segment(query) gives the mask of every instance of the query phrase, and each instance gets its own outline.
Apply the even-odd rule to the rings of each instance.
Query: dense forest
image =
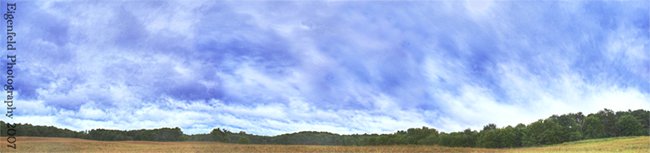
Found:
[[[310,131],[285,134],[274,136],[261,136],[249,134],[243,132],[233,132],[223,129],[217,128],[206,134],[185,135],[180,128],[169,128],[133,130],[119,130],[95,129],[88,131],[75,131],[48,126],[38,126],[27,124],[17,124],[17,136],[64,137],[114,141],[119,140],[173,141],[214,141],[230,143],[255,144],[301,144],[324,145],[404,145],[408,144],[435,145],[458,147],[472,147],[503,148],[545,145],[585,139],[624,136],[650,135],[650,112],[642,109],[615,112],[609,109],[605,109],[593,114],[572,113],[561,115],[555,115],[527,124],[521,124],[499,128],[494,124],[488,124],[479,131],[470,129],[450,133],[440,132],[433,128],[412,128],[390,134],[364,134],[342,135],[326,132],[318,132]],[[2,131],[1,136],[7,135],[6,131]],[[6,124],[0,120],[0,124]]]

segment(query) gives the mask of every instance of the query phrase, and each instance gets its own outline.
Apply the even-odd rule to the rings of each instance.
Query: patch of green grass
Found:
[[[601,138],[591,139],[575,141],[562,143],[563,144],[569,145],[574,144],[592,143],[598,142],[611,141],[619,139],[623,139],[636,138],[634,137],[611,137],[609,138]]]

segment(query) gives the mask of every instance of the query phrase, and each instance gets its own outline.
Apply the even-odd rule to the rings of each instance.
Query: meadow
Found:
[[[642,136],[638,137],[622,137],[584,140],[553,145],[537,147],[497,149],[473,148],[450,147],[418,145],[364,146],[333,146],[311,145],[262,145],[232,144],[216,142],[164,142],[142,141],[100,141],[71,138],[26,137],[18,137],[18,150],[9,149],[3,146],[0,152],[27,152],[31,153],[48,152],[86,152],[90,153],[109,152],[114,153],[125,152],[134,152],[138,153],[147,152],[155,153],[162,152],[230,152],[236,153],[253,152],[284,152],[288,153],[309,152],[328,152],[332,153],[347,152],[407,152],[411,153],[420,152],[529,152],[533,153],[542,152],[582,152],[586,153],[607,152],[624,152],[633,153],[650,152],[650,136]]]

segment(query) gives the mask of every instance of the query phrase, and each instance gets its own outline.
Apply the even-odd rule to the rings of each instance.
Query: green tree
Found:
[[[595,115],[590,115],[585,119],[583,131],[585,138],[600,138],[606,136],[605,133],[605,128],[599,117]]]
[[[476,141],[478,133],[475,131],[470,130],[472,129],[467,129],[462,132],[453,132],[448,134],[443,132],[438,137],[438,143],[443,146],[458,147],[475,147],[476,145]]]
[[[431,134],[424,138],[418,141],[418,144],[429,145],[438,144],[438,135],[440,134],[436,133],[435,134]]]
[[[529,146],[544,145],[549,144],[553,144],[562,142],[561,138],[562,136],[562,126],[557,123],[556,119],[552,118],[549,118],[545,120],[539,120],[533,123],[528,126],[528,131],[524,139],[524,145]]]
[[[517,129],[511,126],[508,126],[500,130],[499,134],[501,138],[502,143],[501,144],[499,147],[500,148],[508,147],[509,148],[517,147],[518,145],[519,137],[517,133]]]
[[[226,140],[227,140],[225,131],[222,130],[218,128],[217,129],[213,129],[210,133],[210,137],[211,136],[213,141],[226,142]]]
[[[643,127],[645,136],[646,135],[650,135],[650,111],[648,111],[641,109],[637,109],[639,110],[632,111],[631,113],[641,124]]]
[[[239,144],[249,144],[250,142],[249,138],[245,137],[240,137],[238,141]]]
[[[423,143],[424,139],[429,136],[438,134],[438,132],[436,129],[425,127],[421,127],[423,128],[412,128],[408,129],[404,135],[405,142],[402,144],[419,144]]]
[[[643,135],[644,133],[643,128],[641,124],[634,116],[627,114],[622,116],[621,116],[616,123],[617,129],[618,129],[618,133],[622,136],[632,136]]]
[[[582,139],[583,135],[582,130],[581,132],[582,126],[581,121],[584,117],[581,112],[576,114],[572,113],[568,113],[570,114],[565,114],[558,117],[557,116],[558,125],[559,123],[562,127],[561,133],[562,133],[561,141],[564,142],[569,141],[573,141]]]
[[[489,124],[483,127],[483,129],[478,135],[477,145],[481,147],[492,148],[496,148],[500,146],[502,141],[497,128],[495,124]]]
[[[515,128],[515,147],[519,147],[524,146],[524,143],[523,143],[525,135],[527,135],[527,128],[525,124],[519,123]]]
[[[539,137],[540,139],[541,144],[555,144],[563,142],[563,138],[562,126],[554,119],[550,118],[544,121],[544,130]]]
[[[604,128],[605,137],[614,137],[618,135],[618,128],[617,130],[615,123],[616,125],[617,118],[615,114],[612,110],[608,109],[604,109],[595,114],[598,116],[602,123]]]
[[[544,130],[543,124],[543,120],[540,119],[540,120],[534,122],[528,125],[526,129],[527,129],[524,135],[523,140],[523,145],[526,146],[534,146],[542,144],[540,142],[539,134],[543,132]]]

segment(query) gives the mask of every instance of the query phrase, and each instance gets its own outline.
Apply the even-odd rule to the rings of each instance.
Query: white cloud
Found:
[[[466,0],[465,2],[464,0],[464,5],[468,12],[470,16],[474,18],[479,19],[485,18],[485,17],[490,15],[491,11],[491,10],[494,6],[495,0]]]
[[[85,103],[87,104],[83,104],[79,109],[76,116],[86,119],[98,120],[105,119],[108,115],[107,113],[100,109],[95,108],[92,104],[93,103]]]
[[[343,133],[387,133],[412,127],[429,126],[448,132],[462,130],[466,128],[479,129],[485,124],[495,123],[501,126],[526,123],[555,114],[575,112],[593,113],[603,108],[618,110],[649,108],[648,88],[644,86],[649,77],[646,31],[631,28],[630,24],[609,24],[617,27],[608,32],[608,21],[580,13],[590,9],[576,3],[561,5],[561,9],[538,7],[511,7],[505,2],[486,1],[442,2],[427,6],[416,3],[394,6],[383,3],[356,5],[345,3],[303,3],[268,6],[264,4],[184,2],[177,1],[158,5],[144,2],[123,4],[68,3],[60,4],[49,2],[37,5],[45,14],[35,14],[33,20],[44,18],[56,19],[56,23],[30,21],[25,27],[26,39],[35,49],[26,51],[26,75],[44,77],[34,83],[35,97],[20,104],[20,122],[60,126],[80,130],[97,128],[134,129],[179,126],[187,133],[206,133],[217,127],[268,135],[307,130]],[[192,89],[207,93],[204,97],[190,98],[182,93]],[[55,38],[47,38],[38,30],[50,32],[64,31]],[[65,30],[42,28],[44,23],[63,26]],[[600,65],[597,72],[593,72],[591,65]],[[633,12],[623,12],[623,16],[634,16]],[[41,48],[56,50],[50,53]],[[281,54],[277,59],[268,57]],[[609,19],[619,21],[615,15]]]
[[[630,28],[628,25],[617,28],[612,34],[608,35],[605,46],[606,53],[605,57],[613,63],[620,63],[624,65],[635,74],[645,79],[646,80],[650,80],[650,54],[648,51],[650,48],[648,48],[650,39],[647,34],[647,30],[638,29]]]

